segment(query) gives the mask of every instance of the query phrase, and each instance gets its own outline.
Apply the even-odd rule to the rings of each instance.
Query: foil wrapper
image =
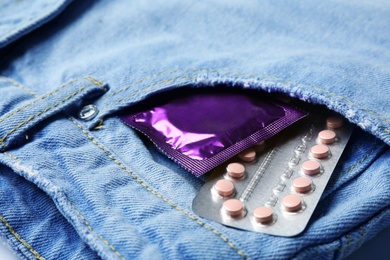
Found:
[[[251,146],[274,135],[307,114],[303,111],[293,106],[272,100],[266,99],[258,93],[242,91],[226,91],[218,90],[198,91],[194,90],[185,95],[177,96],[159,105],[152,105],[148,108],[138,111],[134,108],[130,109],[120,116],[125,123],[147,135],[166,155],[197,176],[200,176],[238,153]]]

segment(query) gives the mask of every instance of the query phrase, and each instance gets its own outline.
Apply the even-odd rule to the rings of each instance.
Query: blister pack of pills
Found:
[[[202,217],[236,228],[280,236],[293,236],[302,232],[305,228],[320,199],[323,192],[350,137],[353,126],[337,115],[333,115],[327,111],[322,111],[316,114],[312,113],[304,119],[287,128],[275,136],[244,151],[228,161],[215,168],[193,201],[193,209],[195,213]]]

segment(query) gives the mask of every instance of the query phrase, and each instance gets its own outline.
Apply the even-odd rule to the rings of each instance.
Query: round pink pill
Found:
[[[265,147],[265,141],[263,141],[265,140],[261,141],[255,144],[253,147],[257,153],[259,153],[263,151]]]
[[[273,219],[273,212],[272,208],[262,206],[254,209],[253,214],[254,217],[257,223],[258,222],[264,224],[271,222]]]
[[[232,178],[239,178],[243,177],[245,173],[245,169],[244,165],[243,165],[239,163],[229,163],[226,169],[227,170],[227,174]]]
[[[311,179],[310,179],[306,177],[299,177],[295,179],[294,179],[292,183],[294,190],[299,193],[305,193],[310,191],[312,187],[312,183]]]
[[[239,153],[238,155],[241,160],[247,162],[251,162],[255,159],[256,155],[256,152],[254,148],[252,147],[250,148],[249,148]]]
[[[215,191],[221,196],[226,197],[228,197],[232,195],[234,191],[234,186],[233,182],[230,181],[225,179],[221,179],[216,182],[214,186]]]
[[[339,116],[331,116],[327,118],[326,123],[328,128],[336,129],[342,127],[343,125],[343,119]]]
[[[324,130],[320,132],[319,131],[318,137],[321,142],[321,143],[326,144],[331,144],[335,142],[336,137],[336,133],[334,131],[330,130]]]
[[[325,145],[320,144],[318,145],[313,145],[315,146],[311,147],[311,150],[310,150],[314,158],[321,159],[328,157],[329,153],[329,148]]]
[[[309,175],[314,175],[319,173],[321,168],[321,164],[317,161],[313,160],[308,160],[304,162],[303,162],[301,166],[302,171],[306,174]]]
[[[232,217],[239,217],[242,215],[244,207],[242,202],[240,200],[236,199],[229,199],[223,203],[223,208],[226,214]]]
[[[285,210],[291,212],[295,212],[300,210],[301,208],[302,210],[302,201],[300,196],[296,194],[289,194],[284,197],[282,201],[282,205],[283,205]]]

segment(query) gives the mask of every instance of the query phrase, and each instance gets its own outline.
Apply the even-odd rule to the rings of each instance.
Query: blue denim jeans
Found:
[[[217,259],[224,257],[231,259],[340,259],[350,254],[383,229],[390,226],[390,112],[389,107],[390,65],[390,4],[386,1],[218,1],[120,1],[3,1],[0,5],[0,87],[2,96],[0,100],[0,236],[21,258],[28,259]],[[296,237],[279,237],[234,229],[196,216],[191,209],[192,201],[205,180],[193,176],[165,156],[148,140],[121,122],[117,115],[122,109],[134,105],[152,95],[162,95],[184,86],[211,88],[218,85],[287,95],[310,104],[324,106],[339,113],[356,126],[352,137],[306,230]],[[86,121],[78,116],[80,109],[94,103],[100,112],[92,120]]]

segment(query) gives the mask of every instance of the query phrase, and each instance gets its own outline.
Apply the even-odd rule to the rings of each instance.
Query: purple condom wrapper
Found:
[[[260,98],[244,92],[217,92],[191,93],[191,95],[174,98],[165,103],[141,111],[133,112],[129,111],[120,117],[125,123],[141,132],[150,138],[164,154],[198,177],[234,156],[240,152],[254,145],[259,142],[269,138],[306,115],[304,111],[288,104]]]

